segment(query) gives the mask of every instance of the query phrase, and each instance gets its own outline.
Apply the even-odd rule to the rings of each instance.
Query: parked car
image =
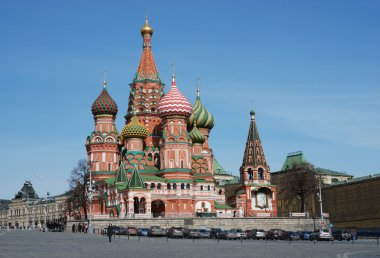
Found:
[[[200,238],[200,234],[198,229],[186,229],[184,232],[184,237],[189,238]]]
[[[199,233],[199,237],[202,238],[210,238],[210,231],[205,229],[201,229],[197,232]]]
[[[210,238],[218,238],[223,231],[222,229],[218,228],[211,228],[210,234]]]
[[[272,229],[267,232],[267,238],[271,240],[285,240],[289,238],[287,231],[280,229]]]
[[[333,239],[333,237],[329,229],[320,229],[315,231],[310,234],[310,241],[316,240],[320,241],[321,240],[327,240],[329,241]]]
[[[308,231],[304,231],[300,233],[300,236],[302,240],[310,240],[310,237],[312,232]]]
[[[247,233],[246,239],[256,239],[256,235],[257,229],[251,229],[253,230],[249,230],[248,234],[247,232],[248,230],[245,231],[246,235]]]
[[[148,235],[149,236],[151,237],[156,236],[166,236],[166,232],[165,229],[164,229],[159,226],[152,226],[149,228]]]
[[[333,238],[340,241],[345,240],[350,241],[352,239],[352,235],[349,231],[345,230],[341,230],[343,231],[334,231],[333,234]]]
[[[220,238],[223,239],[227,239],[232,240],[232,239],[236,240],[238,238],[236,232],[234,231],[228,230],[223,231],[220,235]]]
[[[137,231],[138,231],[138,235],[141,236],[148,236],[148,233],[149,229],[147,228],[138,228]]]
[[[241,229],[232,229],[230,230],[231,232],[236,234],[236,238],[244,238],[244,231]]]
[[[255,237],[255,239],[264,239],[262,240],[266,239],[267,235],[267,232],[266,231],[262,229],[258,229],[256,232]]]
[[[126,232],[127,234],[132,235],[137,235],[138,233],[138,232],[137,228],[133,227],[127,227]]]
[[[180,238],[184,237],[184,231],[182,227],[172,227],[168,230],[167,235],[168,237],[173,238],[178,237],[182,237]]]
[[[287,239],[294,240],[299,240],[301,239],[299,234],[293,231],[288,231],[288,234],[289,238]]]
[[[333,240],[333,237],[330,230],[328,229],[321,229],[319,233],[319,240],[326,240],[328,241]]]
[[[126,235],[126,228],[119,226],[112,226],[114,234],[117,235]]]

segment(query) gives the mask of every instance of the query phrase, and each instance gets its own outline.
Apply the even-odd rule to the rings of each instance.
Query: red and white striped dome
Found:
[[[160,101],[158,105],[158,109],[157,109],[160,116],[173,115],[183,115],[187,117],[191,116],[192,110],[192,106],[190,102],[179,90],[176,85],[174,75],[173,77],[171,87],[167,94],[164,95]]]

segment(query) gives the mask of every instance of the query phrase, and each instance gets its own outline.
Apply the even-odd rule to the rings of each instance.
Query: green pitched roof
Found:
[[[132,175],[128,183],[127,187],[130,188],[138,188],[142,189],[145,188],[144,185],[143,181],[136,167],[133,170]]]
[[[125,167],[123,163],[121,163],[116,177],[116,183],[122,183],[120,182],[126,183],[128,180],[127,179]]]
[[[332,170],[321,168],[315,168],[316,175],[317,174],[336,176],[351,176],[352,178],[352,175],[346,174],[348,173],[334,171]]]
[[[234,209],[232,207],[226,204],[221,204],[215,203],[215,209]]]
[[[144,182],[147,181],[156,181],[165,182],[166,180],[166,179],[161,177],[155,176],[141,175],[143,176],[141,176]]]
[[[107,185],[114,185],[115,181],[116,178],[107,178],[105,179],[104,180]]]
[[[227,174],[227,173],[224,168],[220,165],[218,161],[214,158],[213,163],[213,170],[214,174]]]
[[[282,170],[287,170],[292,169],[295,165],[299,165],[305,163],[309,163],[306,159],[304,155],[300,150],[299,152],[295,152],[291,153],[288,154],[286,159],[281,169]]]

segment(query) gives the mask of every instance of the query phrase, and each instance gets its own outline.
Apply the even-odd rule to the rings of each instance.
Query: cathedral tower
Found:
[[[154,59],[152,52],[151,39],[153,34],[153,30],[150,26],[147,17],[145,24],[140,30],[143,38],[143,51],[137,71],[135,74],[133,81],[130,85],[130,93],[129,97],[128,110],[125,116],[126,124],[128,124],[134,113],[140,122],[148,129],[149,136],[145,140],[145,147],[144,151],[148,159],[147,161],[149,166],[154,166],[159,167],[159,150],[158,150],[160,135],[160,124],[161,120],[157,112],[158,104],[164,93],[163,91],[164,85],[161,81]]]
[[[187,130],[187,121],[189,116],[191,115],[192,109],[191,105],[188,99],[181,93],[177,87],[174,74],[173,73],[171,87],[168,93],[159,101],[158,111],[162,120],[162,124],[161,124],[163,133],[162,138],[162,142],[160,146],[161,164],[161,171],[165,178],[176,178],[191,179],[191,158],[192,148],[189,136]]]
[[[94,116],[95,126],[94,130],[88,138],[87,136],[86,147],[89,162],[90,160],[91,165],[90,169],[94,180],[98,180],[107,178],[114,177],[118,168],[119,160],[119,154],[121,143],[118,137],[119,136],[115,125],[115,120],[118,110],[117,104],[108,93],[105,80],[103,83],[103,90],[96,100],[93,102],[91,110]]]

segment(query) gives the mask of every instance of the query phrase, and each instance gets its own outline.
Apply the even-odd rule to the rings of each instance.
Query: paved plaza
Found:
[[[126,236],[117,236],[109,243],[108,238],[100,235],[91,235],[67,233],[24,231],[19,230],[7,231],[2,230],[0,234],[0,257],[78,257],[163,257],[167,258],[172,257],[229,257],[336,257],[340,258],[347,257],[380,257],[380,247],[375,240],[358,240],[353,243],[344,241],[324,242],[296,241],[297,242],[281,241],[245,240],[224,240],[206,239],[197,240],[187,239],[172,239],[160,238],[132,237],[128,240]]]

